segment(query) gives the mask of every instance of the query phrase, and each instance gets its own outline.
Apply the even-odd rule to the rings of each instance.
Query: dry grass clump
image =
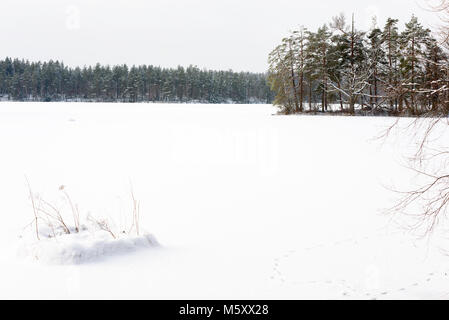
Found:
[[[86,225],[81,223],[80,213],[78,205],[72,199],[67,190],[66,186],[60,186],[59,190],[69,208],[69,214],[61,209],[57,204],[47,201],[37,194],[34,194],[28,179],[26,178],[29,196],[32,207],[34,218],[29,225],[34,226],[34,230],[37,240],[41,240],[41,236],[40,229],[47,227],[51,233],[45,236],[52,238],[62,235],[76,234],[89,229]],[[134,231],[138,237],[140,234],[140,201],[136,200],[135,194],[131,186],[132,214],[132,222],[130,228],[123,228],[121,232],[116,231],[109,218],[97,218],[90,214],[87,215],[86,222],[95,229],[104,231],[110,234],[113,239],[118,239],[118,234],[132,235]],[[74,223],[70,225],[68,215]]]

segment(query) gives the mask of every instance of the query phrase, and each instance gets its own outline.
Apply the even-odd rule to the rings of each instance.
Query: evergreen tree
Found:
[[[373,24],[370,32],[368,36],[368,50],[367,48],[368,63],[370,67],[370,73],[371,75],[369,91],[369,101],[370,107],[374,110],[378,109],[379,103],[379,87],[382,81],[384,75],[382,72],[385,68],[387,64],[386,54],[383,48],[383,43],[382,30],[377,27],[376,19],[373,19]]]
[[[334,88],[338,90],[347,98],[347,102],[349,106],[349,112],[354,115],[355,111],[355,106],[358,101],[363,105],[364,92],[369,84],[368,81],[371,77],[370,70],[366,63],[366,50],[364,44],[364,39],[365,33],[356,30],[354,15],[352,17],[352,22],[350,26],[347,26],[344,15],[334,17],[331,26],[334,30],[339,31],[342,37],[342,41],[348,45],[342,47],[342,58],[341,71],[343,79],[343,85],[339,87],[338,85],[332,84]]]
[[[332,35],[327,25],[323,25],[316,33],[308,32],[308,61],[310,66],[310,70],[312,70],[311,78],[318,81],[319,85],[317,88],[321,96],[321,104],[322,112],[328,111],[328,95],[330,58],[331,38]]]
[[[429,43],[430,29],[424,29],[415,16],[414,15],[406,25],[404,30],[400,37],[402,59],[401,57],[401,72],[402,80],[400,85],[405,89],[401,91],[406,93],[400,96],[400,105],[402,105],[402,101],[404,101],[410,114],[417,114],[418,110],[417,111],[416,99],[417,89],[422,81],[422,71],[423,66],[421,62],[424,55],[426,45]]]
[[[385,90],[389,97],[390,107],[394,112],[398,111],[400,112],[403,110],[398,110],[397,87],[399,80],[399,68],[400,48],[398,27],[397,25],[400,20],[389,18],[387,21],[383,31],[382,37],[382,41],[384,49],[386,53],[387,59],[387,63],[386,68],[384,72],[387,76],[386,86]]]

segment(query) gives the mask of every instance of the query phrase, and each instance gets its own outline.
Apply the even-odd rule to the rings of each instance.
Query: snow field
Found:
[[[383,144],[374,139],[395,120],[386,118],[272,116],[277,110],[270,105],[189,105],[41,103],[0,103],[0,194],[2,198],[0,202],[0,298],[14,298],[237,299],[375,299],[404,298],[445,299],[449,290],[449,261],[440,248],[449,248],[438,238],[429,243],[417,242],[412,235],[402,232],[391,218],[381,213],[394,202],[394,195],[384,186],[409,187],[413,182],[413,175],[402,166],[403,154],[413,149],[394,137]],[[65,185],[80,207],[80,212],[119,217],[127,216],[131,209],[128,197],[130,180],[141,205],[142,228],[150,231],[162,245],[148,250],[129,250],[77,265],[48,265],[25,261],[16,257],[16,247],[24,228],[33,218],[24,176],[28,177],[34,191],[50,199],[59,185]],[[95,256],[107,245],[102,241],[107,235],[99,233],[91,251],[83,249],[87,256]],[[48,259],[61,256],[58,246],[45,242],[37,249],[49,254]],[[73,243],[83,243],[83,235]],[[140,240],[131,245],[140,248]]]

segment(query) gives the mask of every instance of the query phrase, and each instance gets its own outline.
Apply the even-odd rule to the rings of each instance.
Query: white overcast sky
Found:
[[[7,56],[38,60],[59,59],[71,66],[93,65],[98,62],[105,64],[150,64],[168,67],[196,65],[201,68],[226,69],[245,71],[264,72],[267,67],[267,55],[289,31],[300,25],[313,29],[327,22],[336,14],[344,11],[348,17],[353,11],[356,15],[356,21],[359,28],[367,28],[370,24],[372,14],[377,14],[380,26],[388,16],[398,17],[403,23],[415,13],[427,27],[435,27],[439,25],[438,15],[424,9],[427,0],[235,0],[26,0],[0,0],[0,58]]]

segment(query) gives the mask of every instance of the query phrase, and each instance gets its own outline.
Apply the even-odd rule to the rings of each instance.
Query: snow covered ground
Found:
[[[113,255],[128,254],[135,251],[145,249],[154,248],[159,246],[157,241],[152,235],[147,233],[138,235],[132,235],[120,233],[113,233],[99,228],[93,229],[92,226],[81,225],[80,229],[72,228],[72,233],[67,234],[60,228],[56,230],[40,225],[39,232],[40,236],[38,240],[35,233],[25,229],[22,235],[18,249],[18,256],[26,260],[52,265],[75,265],[98,261]]]
[[[393,119],[373,118],[271,116],[277,110],[267,105],[192,105],[36,103],[3,103],[0,109],[0,299],[26,298],[222,299],[445,299],[449,297],[449,258],[440,252],[441,242],[420,242],[398,229],[381,210],[392,204],[393,196],[384,185],[408,185],[412,174],[401,166],[402,146],[392,140],[384,145],[373,139],[392,123]],[[59,186],[63,185],[79,206],[81,214],[89,213],[115,217],[117,222],[132,211],[129,195],[130,181],[141,204],[142,227],[155,235],[162,246],[113,255],[79,265],[51,265],[27,261],[17,256],[18,236],[33,218],[25,176],[29,179],[34,192],[56,202]]]

